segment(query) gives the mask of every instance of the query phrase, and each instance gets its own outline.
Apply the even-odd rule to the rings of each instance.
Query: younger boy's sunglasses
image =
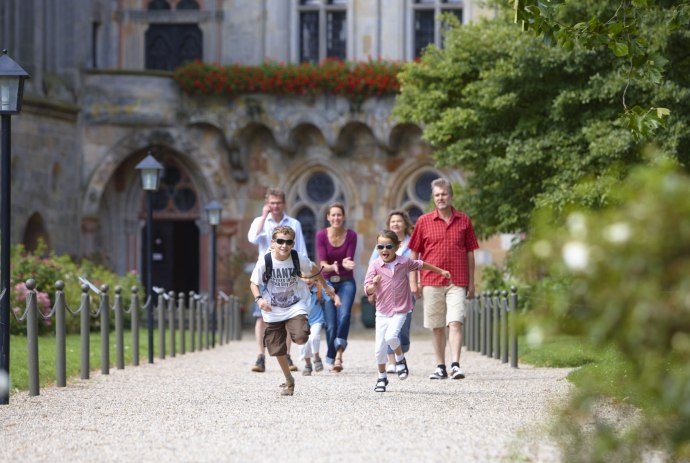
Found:
[[[282,245],[285,244],[289,246],[293,245],[295,240],[289,239],[276,238],[275,240],[278,245]]]
[[[394,245],[392,244],[384,244],[386,245],[381,244],[377,244],[376,247],[376,248],[380,250],[384,249],[384,248],[389,250],[393,249]]]

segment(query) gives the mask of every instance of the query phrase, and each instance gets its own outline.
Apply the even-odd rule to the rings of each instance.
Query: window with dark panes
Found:
[[[315,244],[315,236],[319,229],[329,226],[325,218],[328,205],[336,201],[346,203],[342,189],[336,177],[325,171],[312,171],[304,174],[296,183],[293,189],[289,192],[287,202],[293,206],[294,217],[300,222],[309,256],[313,261],[317,260]]]
[[[298,39],[299,43],[299,61],[304,62],[319,62],[326,58],[335,58],[343,60],[347,60],[347,0],[301,0],[298,7],[299,19]]]
[[[449,13],[455,16],[459,21],[461,25],[463,21],[463,0],[415,0],[412,6],[413,12],[412,19],[412,48],[413,58],[418,58],[429,44],[434,44],[438,47],[443,47],[443,35],[440,30],[446,26],[441,19],[441,15],[445,13]]]
[[[432,195],[431,182],[436,179],[443,177],[437,171],[429,169],[425,169],[410,177],[403,185],[403,192],[399,202],[399,207],[407,212],[414,224],[424,212],[432,209]]]
[[[337,58],[341,60],[346,60],[346,15],[345,11],[339,11],[335,12],[327,12],[327,21],[326,38],[327,42],[326,53],[326,58]]]
[[[306,11],[300,13],[300,62],[319,62],[319,42],[318,38],[319,32],[319,13],[315,11]]]

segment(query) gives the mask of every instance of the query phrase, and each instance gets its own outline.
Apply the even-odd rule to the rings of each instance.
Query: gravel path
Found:
[[[550,406],[568,393],[567,369],[541,369],[522,365],[517,370],[472,352],[463,352],[464,380],[429,381],[428,376],[435,366],[430,340],[416,337],[407,359],[412,374],[404,383],[392,377],[387,393],[374,393],[373,332],[361,332],[352,339],[345,356],[343,373],[322,372],[310,377],[297,376],[294,397],[280,397],[278,385],[284,380],[274,359],[268,360],[265,374],[249,372],[255,358],[253,340],[236,341],[211,351],[193,353],[122,370],[112,370],[110,375],[93,374],[92,380],[71,379],[66,388],[45,388],[37,398],[22,392],[13,395],[9,406],[0,406],[0,462],[76,461],[297,461],[312,457],[317,461],[526,461],[561,461],[558,451],[543,435],[543,426],[548,420]]]

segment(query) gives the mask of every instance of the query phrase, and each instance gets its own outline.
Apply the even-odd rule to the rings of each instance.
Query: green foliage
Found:
[[[686,52],[690,29],[667,29],[668,11],[654,11],[637,26],[644,34],[650,59],[667,70],[666,79],[660,83],[652,67],[640,67],[631,78],[629,61],[615,58],[608,47],[585,48],[576,40],[570,48],[548,46],[532,34],[523,33],[503,14],[495,19],[450,29],[445,36],[445,50],[429,47],[419,62],[406,65],[400,75],[401,89],[393,112],[400,120],[423,124],[425,138],[433,145],[438,165],[464,169],[467,174],[467,184],[455,194],[463,209],[470,214],[480,237],[487,237],[499,232],[517,232],[527,230],[533,208],[547,206],[563,212],[573,204],[597,209],[610,204],[611,192],[635,165],[645,162],[640,152],[643,137],[649,137],[684,166],[690,166],[690,61]],[[569,2],[559,14],[569,14],[572,18],[586,17],[587,9],[606,10],[608,2]],[[621,104],[624,92],[637,103],[621,117]],[[664,130],[657,131],[663,120]]]
[[[538,340],[545,333],[566,333],[581,337],[598,349],[611,349],[619,357],[608,377],[634,404],[642,407],[643,417],[623,432],[592,415],[593,406],[602,395],[602,386],[591,376],[580,384],[579,395],[573,400],[567,413],[570,422],[563,423],[576,447],[589,449],[577,461],[626,461],[631,456],[640,455],[645,446],[666,448],[673,458],[690,459],[690,300],[687,290],[690,284],[690,179],[669,158],[660,158],[650,167],[638,167],[615,191],[617,206],[598,211],[574,210],[568,216],[564,226],[554,211],[545,210],[536,215],[532,236],[523,244],[520,268],[524,275],[531,277],[537,294],[533,315],[541,315],[540,328],[534,328],[528,336]],[[551,282],[560,281],[560,285],[540,285],[540,280],[545,274]],[[582,424],[592,420],[594,428]]]
[[[56,283],[59,279],[65,283],[64,292],[67,303],[73,310],[77,310],[81,301],[81,284],[79,277],[84,277],[97,286],[108,284],[112,304],[115,286],[122,286],[123,295],[129,297],[132,286],[140,286],[138,275],[132,271],[121,277],[103,266],[84,259],[79,264],[66,255],[57,256],[54,252],[48,252],[42,242],[34,252],[26,251],[22,245],[14,246],[11,251],[11,306],[18,316],[24,314],[26,307],[26,280],[32,278],[36,280],[39,309],[45,314],[49,313],[55,301]],[[79,332],[80,317],[69,314],[65,317],[68,332]],[[53,320],[39,321],[39,333],[54,332]],[[19,323],[11,317],[11,333],[26,333],[25,323]],[[98,327],[99,320],[92,320],[92,327]]]
[[[585,341],[578,337],[566,335],[558,335],[539,342],[534,342],[526,337],[522,336],[519,341],[520,361],[539,367],[558,368],[580,367],[597,361],[602,358],[602,354]]]
[[[627,68],[627,77],[623,91],[622,104],[624,111],[621,118],[636,139],[643,139],[652,135],[663,123],[663,118],[670,114],[669,109],[654,107],[644,109],[634,104],[631,108],[626,102],[626,94],[630,84],[637,80],[646,81],[656,85],[660,84],[668,62],[660,51],[665,36],[687,26],[690,15],[690,7],[686,1],[666,1],[638,0],[615,2],[595,1],[535,0],[512,0],[515,11],[515,22],[522,24],[523,30],[530,29],[547,44],[557,44],[570,51],[576,46],[592,49],[608,48],[612,54],[610,59]]]

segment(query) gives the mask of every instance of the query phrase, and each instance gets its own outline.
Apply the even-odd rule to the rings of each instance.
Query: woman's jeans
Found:
[[[337,283],[328,282],[332,286],[339,297],[342,305],[337,309],[332,299],[327,301],[325,305],[326,335],[327,347],[326,362],[333,365],[338,349],[346,349],[350,326],[351,310],[356,291],[355,279],[341,281]]]

